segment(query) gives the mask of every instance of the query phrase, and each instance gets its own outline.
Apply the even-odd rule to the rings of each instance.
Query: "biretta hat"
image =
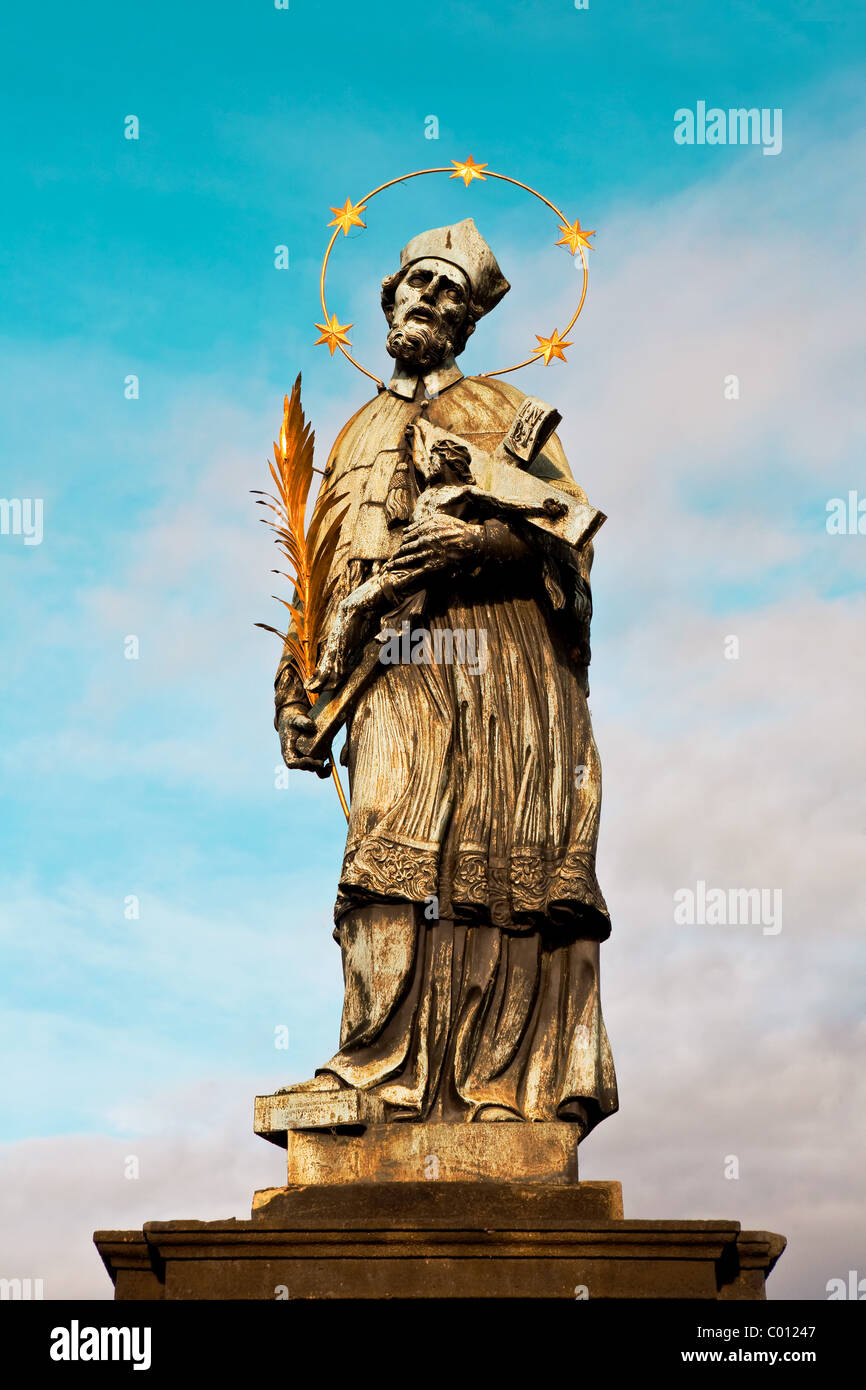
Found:
[[[401,251],[401,271],[421,259],[432,257],[451,263],[463,271],[470,282],[473,300],[485,314],[495,307],[510,288],[490,248],[478,231],[471,217],[458,223],[423,232],[411,239]]]

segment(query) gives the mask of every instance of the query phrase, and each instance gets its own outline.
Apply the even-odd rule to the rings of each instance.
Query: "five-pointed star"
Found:
[[[365,208],[365,202],[354,205],[348,197],[344,208],[333,207],[329,209],[337,215],[327,226],[338,226],[347,237],[349,228],[354,225],[362,227],[367,227],[360,214]]]
[[[571,341],[567,341],[560,337],[559,332],[555,329],[550,337],[546,338],[536,334],[539,346],[535,351],[534,356],[544,356],[545,366],[548,366],[554,357],[566,361],[563,349],[572,345]]]
[[[326,324],[315,323],[315,327],[320,330],[320,336],[313,345],[327,344],[332,357],[337,346],[351,345],[347,335],[353,324],[339,325],[335,312],[329,317],[326,312]]]
[[[477,164],[471,155],[464,161],[457,161],[452,159],[451,163],[454,165],[454,172],[448,176],[452,179],[462,177],[467,188],[473,179],[485,180],[486,176],[480,171],[487,168],[488,164]]]
[[[584,231],[581,227],[577,218],[573,224],[563,222],[559,224],[559,229],[565,234],[557,241],[556,245],[568,246],[572,255],[576,253],[578,246],[582,246],[588,249],[594,249],[586,238],[595,235],[595,231]]]

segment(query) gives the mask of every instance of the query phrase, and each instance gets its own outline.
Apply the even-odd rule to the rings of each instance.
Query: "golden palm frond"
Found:
[[[301,406],[301,377],[299,373],[290,396],[286,396],[279,441],[274,443],[274,461],[268,464],[276,493],[255,490],[259,504],[274,514],[260,519],[274,531],[275,540],[289,571],[273,570],[294,585],[293,602],[274,595],[291,616],[285,634],[266,623],[255,624],[283,639],[286,657],[305,687],[316,671],[321,628],[333,584],[331,569],[342,521],[349,507],[338,508],[344,499],[332,493],[318,499],[308,531],[306,527],[306,512],[313,473],[314,435]],[[332,773],[347,819],[348,809],[333,759]],[[311,706],[318,696],[306,692]]]

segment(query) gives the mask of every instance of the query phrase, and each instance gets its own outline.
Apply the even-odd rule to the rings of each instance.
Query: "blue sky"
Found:
[[[851,744],[860,738],[856,674],[866,537],[827,537],[825,502],[864,482],[862,395],[863,21],[843,3],[565,3],[388,6],[296,1],[284,12],[258,5],[42,7],[6,20],[0,309],[2,497],[44,498],[43,544],[2,536],[0,913],[6,1012],[1,1132],[13,1170],[28,1143],[73,1136],[97,1145],[136,1135],[155,1096],[178,1094],[173,1132],[181,1133],[191,1094],[220,1078],[240,1096],[303,1077],[334,1049],[340,1002],[339,962],[329,925],[344,824],[330,786],[296,777],[278,791],[270,693],[278,645],[252,624],[274,620],[268,543],[252,505],[286,392],[299,370],[323,457],[340,425],[369,395],[365,380],[313,342],[328,209],[399,173],[468,156],[534,185],[596,233],[588,301],[567,360],[511,379],[559,405],[572,470],[610,520],[598,538],[592,706],[607,776],[599,871],[615,917],[604,1003],[626,1099],[662,1083],[643,1049],[641,977],[680,961],[671,983],[722,978],[732,999],[792,1031],[794,1056],[814,1028],[857,1016],[856,872]],[[377,286],[412,233],[472,214],[493,246],[514,288],[465,353],[467,372],[505,364],[570,314],[578,280],[541,207],[510,188],[418,179],[371,204],[367,230],[337,244],[328,296],[366,365],[387,372]],[[668,920],[671,891],[705,871],[727,882],[784,883],[791,925],[775,942],[681,941]],[[784,150],[675,145],[674,110],[697,103],[783,109]],[[627,1168],[646,1140],[624,1107],[598,1175]],[[818,914],[827,945],[823,990],[803,980],[802,957]],[[725,1092],[719,1033],[694,1046]],[[699,994],[670,1029],[698,1038]],[[719,661],[723,638],[742,634],[744,661]],[[644,1198],[663,1216],[663,1164]],[[741,400],[723,399],[722,380],[740,374]],[[290,1026],[289,1052],[274,1051],[274,1027]],[[274,246],[289,245],[291,269],[274,269]],[[122,138],[126,115],[140,117],[140,140]],[[127,894],[141,897],[140,920],[123,918]],[[123,659],[126,635],[140,637],[140,660]],[[140,376],[140,400],[123,398],[127,374]],[[841,1233],[826,1266],[849,1258]],[[825,1077],[840,1050],[827,1032]],[[439,118],[439,140],[424,139],[427,116]],[[821,1281],[798,1265],[801,1292]],[[732,1081],[729,1117],[743,1108]]]

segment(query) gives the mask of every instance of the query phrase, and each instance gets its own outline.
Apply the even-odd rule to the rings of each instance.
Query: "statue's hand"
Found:
[[[362,643],[369,620],[381,605],[383,598],[383,585],[379,577],[373,576],[342,600],[337,609],[314,676],[307,684],[307,689],[316,693],[336,684],[348,673]]]
[[[401,545],[386,567],[404,569],[415,568],[418,573],[464,568],[479,561],[484,553],[484,529],[482,525],[439,514],[407,527]]]
[[[314,771],[321,778],[327,777],[330,772],[328,760],[310,758],[306,754],[304,744],[317,734],[317,726],[298,705],[285,705],[281,711],[278,726],[282,755],[287,767],[293,770],[305,770]]]

